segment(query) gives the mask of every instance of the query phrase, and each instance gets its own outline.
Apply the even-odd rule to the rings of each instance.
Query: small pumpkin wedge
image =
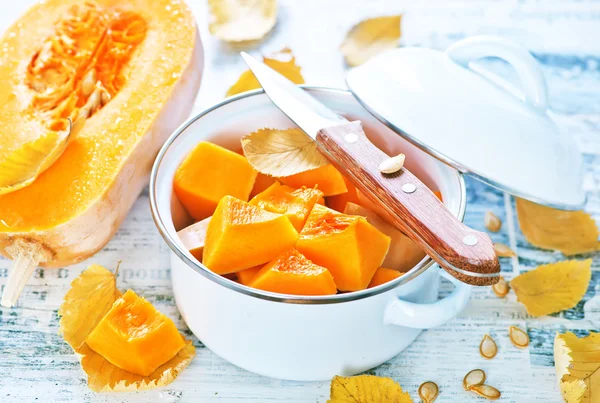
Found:
[[[103,247],[113,235],[147,182],[150,169],[156,153],[167,137],[189,115],[200,84],[203,54],[193,15],[184,3],[167,0],[46,0],[35,5],[10,27],[0,40],[0,88],[0,119],[3,129],[0,133],[0,161],[27,143],[53,131],[64,131],[69,119],[74,123],[68,144],[60,156],[28,186],[0,196],[0,253],[21,263],[10,274],[5,293],[10,290],[10,297],[3,298],[3,305],[13,305],[27,274],[22,265],[24,256],[31,266],[39,263],[48,267],[64,266],[83,260]]]

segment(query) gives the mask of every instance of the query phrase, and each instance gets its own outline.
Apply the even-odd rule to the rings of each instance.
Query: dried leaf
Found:
[[[186,344],[175,357],[159,367],[155,372],[148,376],[137,375],[123,370],[110,363],[101,356],[89,348],[85,343],[79,352],[82,356],[81,366],[88,376],[88,386],[93,390],[97,392],[120,391],[132,391],[150,389],[167,385],[173,381],[189,364],[195,355],[195,348],[190,341],[186,340]]]
[[[526,348],[529,344],[530,340],[527,333],[521,329],[515,326],[509,326],[509,339],[516,347],[521,348]]]
[[[97,265],[91,265],[86,269],[71,283],[71,288],[64,297],[64,301],[57,314],[61,315],[59,332],[70,346],[77,352],[84,343],[89,334],[111,308],[113,303],[122,295],[117,288],[115,275],[104,267]]]
[[[591,258],[583,261],[572,260],[543,265],[535,269],[520,275],[511,281],[511,287],[517,296],[517,300],[525,305],[528,313],[533,316],[541,316],[567,309],[574,307],[584,296],[591,278]]]
[[[400,15],[367,19],[354,26],[348,33],[340,49],[345,58],[346,62],[349,66],[356,66],[361,64],[373,57],[390,49],[396,48],[401,34],[401,29],[400,27],[401,19]]]
[[[286,48],[268,57],[264,56],[262,61],[267,65],[287,78],[291,81],[297,84],[303,84],[305,81],[301,73],[301,68],[296,64],[296,60],[292,52],[289,48]],[[261,88],[260,84],[254,75],[249,69],[243,73],[235,84],[228,89],[226,96],[230,96],[247,91]]]
[[[159,367],[154,373],[145,377],[128,372],[116,367],[90,348],[85,342],[86,338],[111,308],[113,304],[121,295],[120,291],[116,288],[116,279],[114,274],[101,266],[91,265],[74,280],[59,310],[61,316],[59,333],[61,333],[66,341],[80,357],[83,370],[88,374],[88,384],[91,389],[97,392],[104,391],[129,391],[147,389],[164,386],[172,382],[181,371],[188,366],[195,354],[195,349],[190,341],[186,341],[185,347],[173,358]]]
[[[412,403],[410,395],[402,390],[401,386],[390,378],[380,377],[369,375],[362,375],[351,377],[344,377],[336,376],[332,379],[330,393],[330,398],[327,403]]]
[[[501,276],[500,277],[498,283],[495,284],[491,286],[492,289],[496,296],[503,298],[507,295],[510,289],[509,285],[508,284],[505,279]]]
[[[277,0],[209,0],[208,3],[212,16],[209,25],[209,30],[211,34],[227,42],[239,42],[257,40],[263,38],[275,25],[277,13]]]
[[[489,385],[484,384],[480,385],[476,385],[472,386],[469,390],[477,394],[490,400],[495,400],[500,399],[501,395],[500,391],[496,388]]]
[[[465,390],[470,390],[472,386],[481,385],[486,381],[486,375],[484,371],[480,369],[475,369],[468,372],[465,376],[463,380],[463,386]]]
[[[571,332],[563,334],[557,334],[554,343],[554,354],[556,371],[559,380],[560,388],[564,398],[567,403],[588,403],[595,402],[600,392],[600,333],[591,332],[587,337],[579,338]]]
[[[439,389],[437,384],[431,381],[428,381],[421,384],[418,390],[418,393],[424,403],[433,403],[436,399],[439,393]]]
[[[264,174],[279,177],[288,176],[321,167],[328,164],[328,160],[319,152],[316,143],[300,129],[293,128],[284,130],[272,129],[262,129],[243,137],[241,141],[244,153],[251,165],[258,171]]]
[[[489,211],[488,210],[485,214],[484,219],[484,223],[487,229],[492,232],[497,232],[501,229],[502,223],[502,222],[493,212]]]
[[[62,154],[67,146],[71,131],[70,127],[66,132],[58,132],[52,131],[36,139],[26,143],[11,152],[4,160],[0,162],[0,194],[6,194],[28,186],[35,181],[38,176],[52,165]]]
[[[479,348],[481,356],[487,359],[491,359],[495,357],[498,351],[497,346],[494,340],[487,333],[483,338],[480,344]]]
[[[500,243],[494,243],[494,249],[498,257],[511,257],[516,256],[515,252],[509,247],[507,245]]]
[[[572,255],[590,252],[597,250],[599,232],[595,221],[590,215],[583,211],[563,211],[536,204],[523,199],[516,199],[516,205],[520,227],[526,239],[533,245],[545,249],[558,250],[567,255]]]

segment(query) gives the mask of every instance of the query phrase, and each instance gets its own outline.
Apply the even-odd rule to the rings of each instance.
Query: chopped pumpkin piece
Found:
[[[397,270],[380,267],[375,273],[368,286],[368,288],[372,288],[386,283],[395,279],[403,275],[404,273]]]
[[[306,224],[301,232],[296,246],[299,251],[315,263],[329,269],[340,291],[354,291],[366,289],[377,269],[383,262],[390,244],[390,237],[380,232],[363,217],[343,214],[320,205],[316,204],[308,218]]]
[[[328,207],[333,209],[339,212],[344,212],[347,203],[350,202],[357,204],[360,204],[359,201],[356,188],[346,177],[343,177],[346,187],[348,190],[347,192],[333,196],[328,197],[326,204]]]
[[[237,279],[241,284],[245,285],[249,285],[252,280],[255,276],[260,270],[263,266],[264,265],[259,265],[254,267],[237,272]]]
[[[425,257],[424,251],[413,241],[393,226],[380,217],[372,211],[364,207],[348,202],[343,213],[348,214],[362,216],[370,223],[383,233],[389,236],[391,240],[389,251],[383,263],[383,267],[389,267],[402,272],[408,271],[411,269]]]
[[[295,249],[291,248],[283,253],[263,267],[254,277],[249,285],[255,288],[267,291],[295,295],[332,295],[337,293],[336,285],[332,276],[326,268],[316,265]]]
[[[250,198],[254,197],[268,188],[273,184],[277,182],[276,178],[270,176],[259,172],[256,177],[256,179],[252,190],[250,194]]]
[[[297,188],[304,186],[311,188],[316,187],[324,193],[324,196],[331,196],[346,193],[348,190],[342,174],[330,163],[319,168],[303,172],[290,176],[279,178],[281,182],[289,186]]]
[[[290,220],[296,229],[300,231],[304,225],[305,221],[316,202],[323,196],[323,192],[317,189],[307,188],[296,189],[276,182],[263,192],[252,199],[249,203],[270,212],[281,214],[285,214]]]
[[[202,256],[205,243],[207,228],[212,217],[207,218],[189,226],[178,232],[178,235],[185,248],[198,260],[202,262]]]
[[[89,347],[112,364],[126,371],[143,376],[149,376],[160,366],[173,358],[185,345],[185,341],[178,331],[173,321],[158,311],[145,299],[136,295],[134,291],[129,290],[116,301],[110,310],[87,337],[86,342]]]
[[[236,272],[268,262],[295,244],[298,234],[287,216],[266,211],[231,196],[225,196],[220,201],[208,226],[203,256],[203,263],[214,272],[221,275]]]
[[[254,184],[257,173],[243,156],[212,143],[206,142],[201,142],[190,153],[178,168],[174,178],[174,191],[181,202],[193,218],[201,220],[212,215],[218,203],[224,195],[229,195],[247,201]]]

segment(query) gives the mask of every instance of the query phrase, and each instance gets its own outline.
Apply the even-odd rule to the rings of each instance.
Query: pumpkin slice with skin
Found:
[[[382,267],[379,267],[375,273],[368,286],[368,288],[372,288],[386,283],[402,276],[404,273],[397,270],[390,269]]]
[[[267,291],[285,294],[300,295],[332,295],[337,293],[336,285],[332,276],[326,268],[316,265],[296,250],[292,248],[286,251],[260,269],[254,276],[248,286]]]
[[[174,357],[185,346],[185,342],[172,320],[156,310],[150,303],[143,298],[136,295],[135,291],[129,290],[120,297],[87,337],[85,341],[92,350],[99,354],[112,364],[131,373],[143,376],[149,376],[160,366]]]
[[[330,163],[319,168],[298,173],[294,175],[278,178],[284,184],[296,188],[304,186],[311,188],[316,187],[324,193],[324,196],[332,196],[342,194],[348,191],[344,178],[340,172]]]
[[[356,291],[366,289],[378,267],[380,267],[387,253],[390,243],[390,237],[382,233],[372,225],[363,217],[343,214],[316,203],[311,212],[303,229],[300,234],[296,247],[302,254],[315,263],[328,269],[331,273],[340,291]]]
[[[0,38],[0,48],[8,50],[0,54],[0,76],[11,78],[0,82],[0,119],[3,129],[0,135],[0,160],[22,145],[42,136],[50,130],[64,130],[70,118],[75,126],[63,154],[28,186],[0,197],[0,253],[17,261],[19,265],[11,271],[5,292],[10,291],[10,298],[3,298],[3,305],[13,305],[30,268],[40,263],[48,267],[60,267],[83,260],[103,247],[113,235],[147,182],[154,157],[170,133],[186,119],[190,112],[199,87],[202,64],[202,49],[193,15],[184,3],[167,0],[95,0],[84,2],[77,0],[47,0],[32,7]],[[41,258],[36,251],[43,250],[45,257]],[[26,247],[12,248],[18,242]]]
[[[390,248],[383,263],[383,267],[388,267],[400,271],[405,272],[411,269],[425,257],[424,251],[413,241],[400,231],[370,210],[354,203],[348,202],[344,211],[345,214],[362,216],[380,231],[391,238]]]
[[[244,156],[209,142],[200,142],[186,157],[177,170],[173,183],[175,194],[193,218],[201,220],[212,215],[217,205],[223,196],[228,195],[247,201],[254,184],[257,173],[251,166]]]
[[[187,227],[182,230],[178,231],[178,235],[185,248],[198,260],[202,262],[202,257],[205,243],[207,230],[211,217],[209,217]]]
[[[323,195],[323,192],[317,189],[303,187],[299,189],[295,189],[288,186],[282,185],[276,182],[263,192],[253,198],[249,203],[270,212],[284,214],[290,219],[297,231],[301,230],[309,214],[313,207]]]
[[[298,237],[297,232],[287,216],[266,211],[231,196],[225,196],[220,201],[208,226],[203,255],[203,264],[215,273],[223,275],[233,273],[268,262],[294,245]]]

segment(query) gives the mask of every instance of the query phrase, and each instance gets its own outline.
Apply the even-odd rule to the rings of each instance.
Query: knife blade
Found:
[[[420,246],[443,268],[458,280],[474,285],[494,285],[499,279],[500,266],[490,238],[487,234],[469,228],[452,215],[428,187],[405,168],[393,174],[384,174],[379,171],[379,164],[389,157],[368,140],[360,122],[351,122],[339,115],[283,76],[244,52],[240,53],[272,102],[309,136],[316,142],[324,156],[356,186],[376,208],[378,214],[407,235]]]

